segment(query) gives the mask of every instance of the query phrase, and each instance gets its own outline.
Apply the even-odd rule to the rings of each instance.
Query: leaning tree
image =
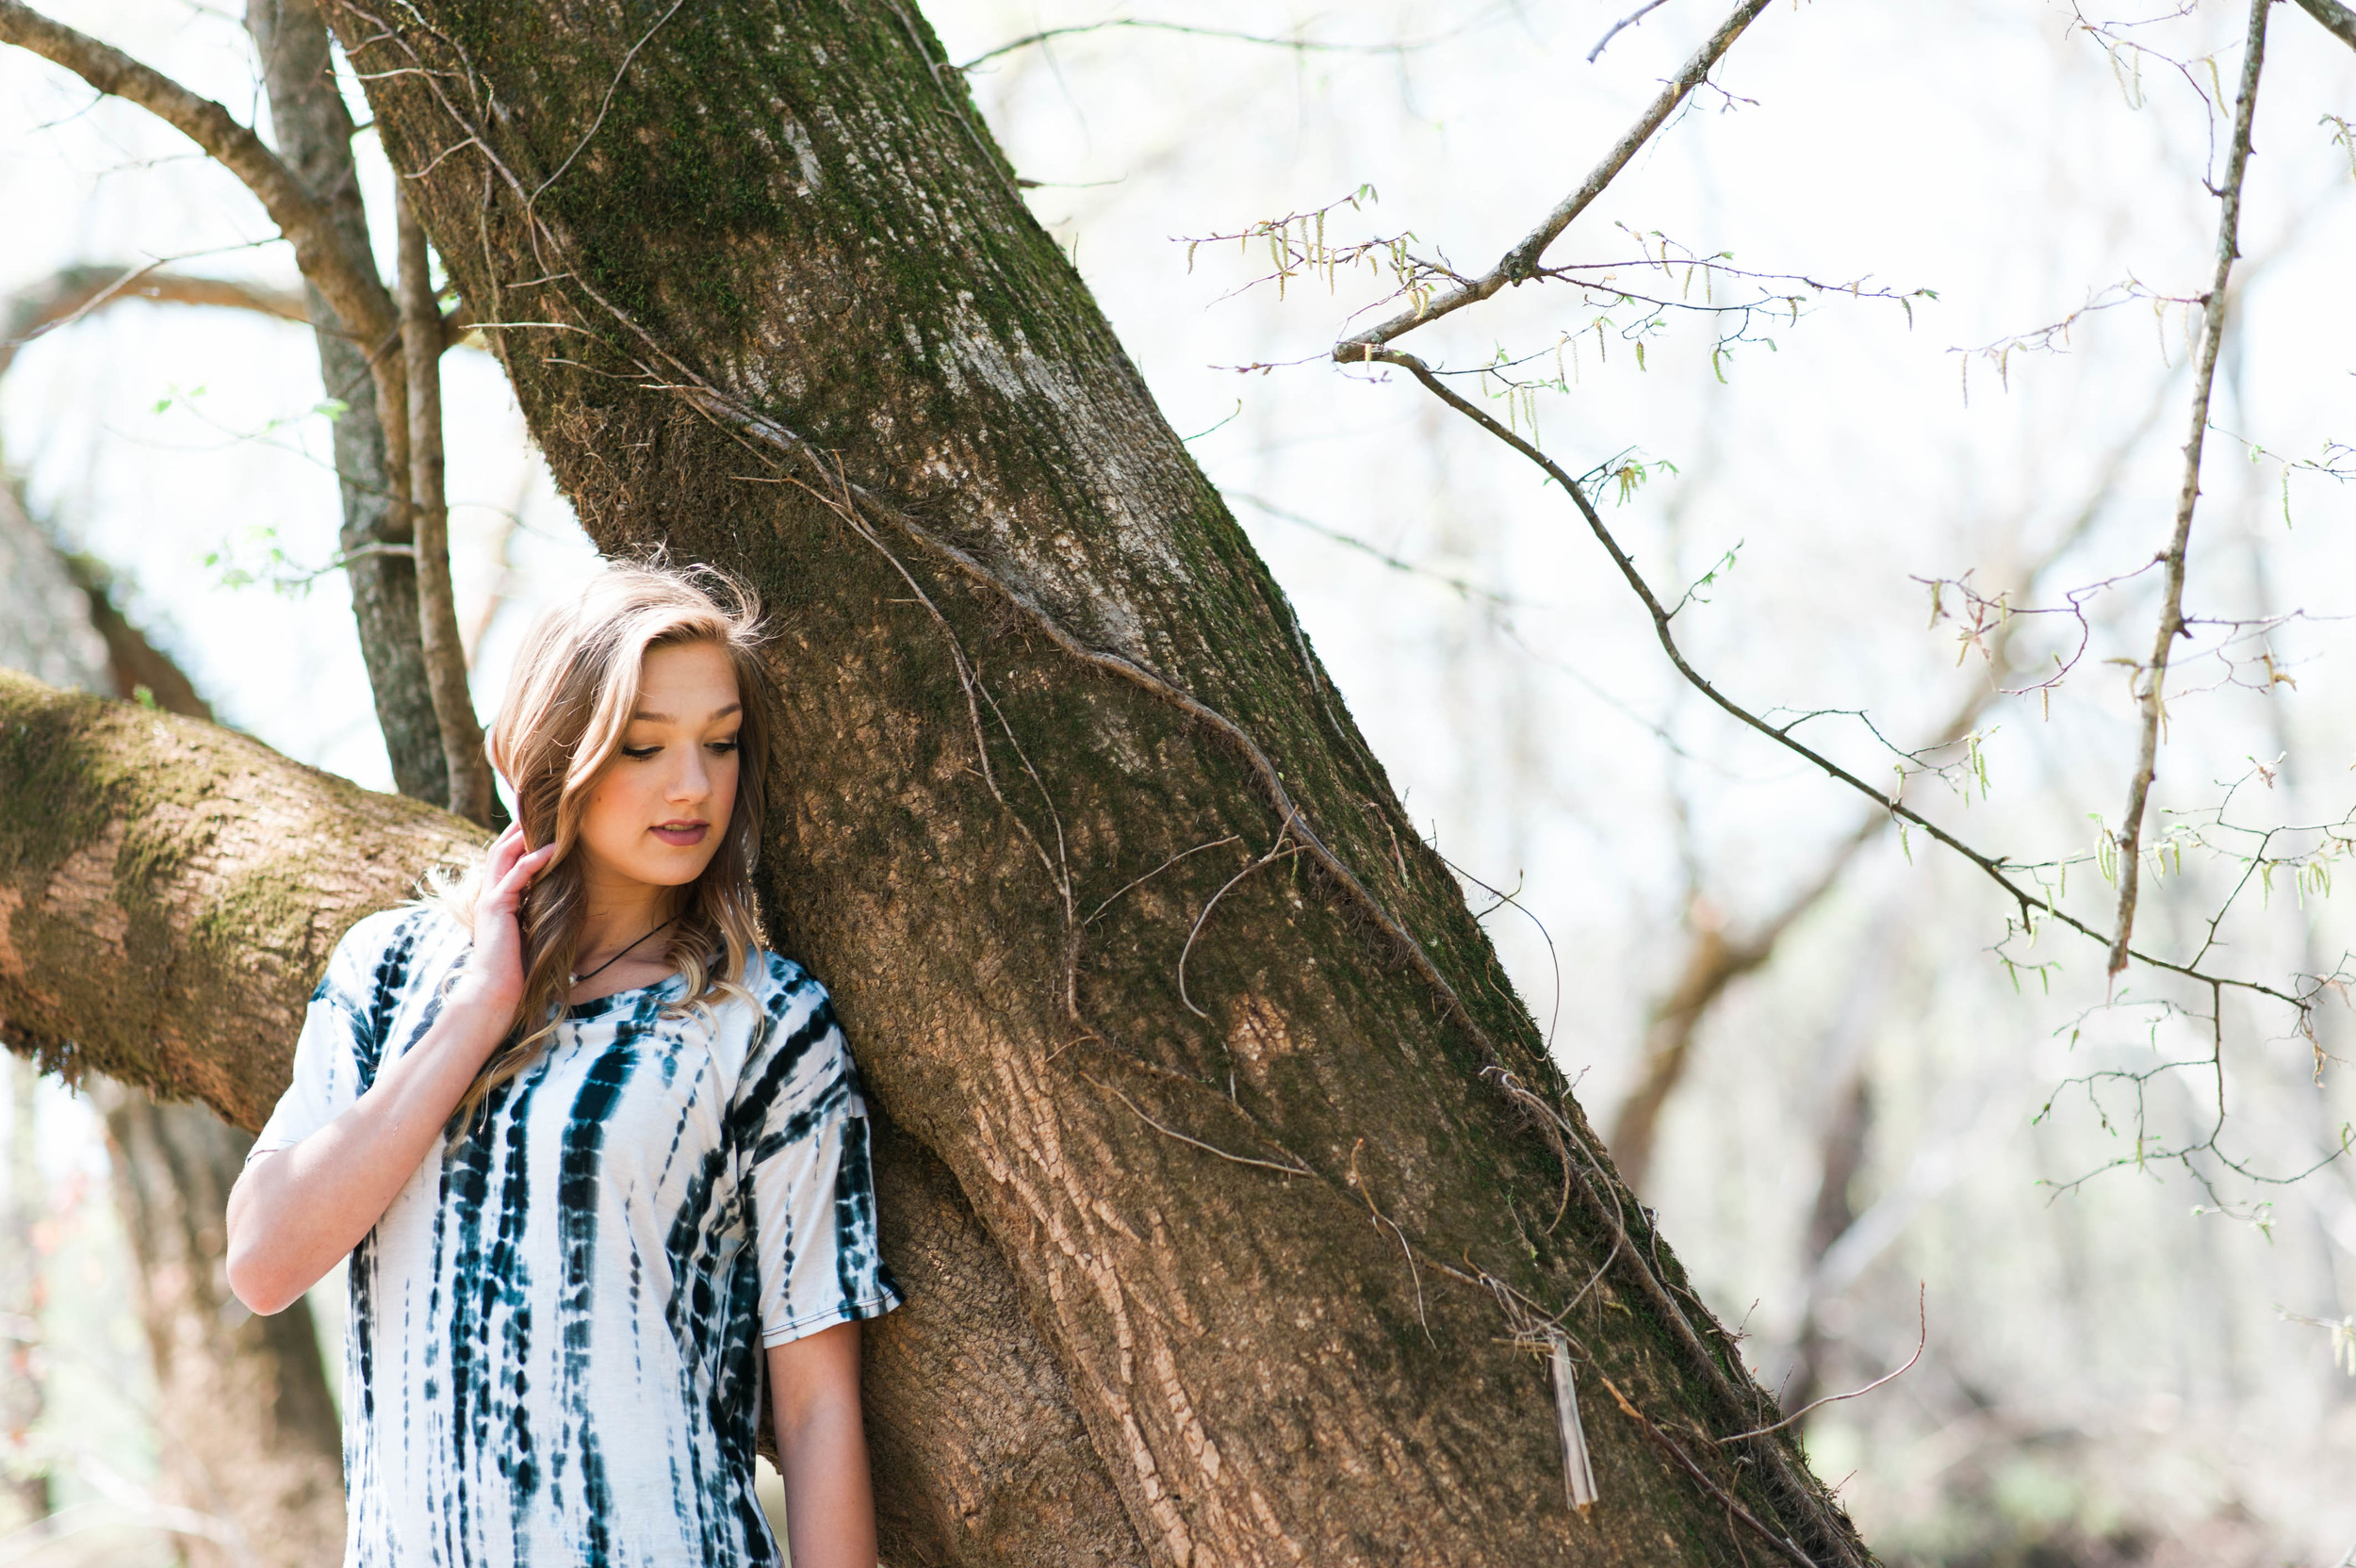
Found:
[[[1869,1556],[1605,1155],[1443,861],[1416,834],[1267,570],[1159,413],[1074,270],[1025,209],[1015,177],[924,21],[900,0],[786,7],[402,4],[327,6],[413,208],[503,365],[555,475],[600,548],[720,563],[763,594],[783,708],[762,881],[771,934],[832,985],[875,1102],[887,1248],[912,1302],[871,1331],[868,1384],[887,1560],[896,1563],[1864,1562]],[[254,1127],[282,1086],[303,999],[335,936],[477,831],[426,805],[367,793],[203,724],[0,678],[0,1030],[15,1047],[187,1096]],[[389,410],[389,324],[303,177],[201,100],[171,112],[264,196]],[[157,90],[130,61],[4,0],[0,33],[155,107]]]

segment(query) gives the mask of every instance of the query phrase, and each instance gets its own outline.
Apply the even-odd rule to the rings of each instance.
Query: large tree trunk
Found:
[[[777,619],[772,660],[786,703],[765,893],[777,938],[829,981],[895,1136],[880,1150],[888,1245],[916,1288],[909,1311],[875,1327],[870,1380],[891,1561],[1722,1563],[1746,1553],[1855,1563],[1864,1553],[1786,1436],[1740,1437],[1775,1416],[1614,1177],[1441,861],[1415,834],[1261,564],[1158,414],[1073,272],[1031,218],[935,41],[896,0],[791,9],[467,8],[433,0],[392,16],[331,8],[428,226],[480,319],[544,323],[492,334],[558,479],[607,550],[660,544],[750,576]],[[0,1005],[12,1028],[190,1082],[246,1119],[275,1091],[301,994],[339,926],[452,828],[181,726],[160,731],[16,686],[0,686],[0,770],[39,769],[51,785],[31,842],[0,826],[0,884],[18,899],[0,955]],[[74,979],[128,908],[206,897],[165,859],[152,894],[131,841],[205,845],[207,887],[237,855],[276,856],[279,821],[311,846],[259,874],[304,916],[264,920],[237,988],[245,1032],[222,1037],[165,989],[155,1053]],[[1569,1510],[1550,1363],[1575,1366],[1600,1501],[1582,1521]],[[159,811],[135,757],[160,753],[201,808]],[[186,942],[229,958],[242,912],[197,913]],[[203,788],[204,748],[243,786]]]
[[[1820,1557],[1853,1558],[1850,1533],[1787,1445],[1699,1443],[1775,1418],[1607,1169],[1569,1146],[1594,1142],[1441,860],[1415,836],[1266,571],[1150,398],[1066,259],[1030,216],[962,85],[905,0],[771,8],[417,5],[391,12],[329,0],[395,162],[478,318],[554,324],[492,332],[554,473],[607,551],[660,545],[749,575],[780,620],[774,662],[788,708],[767,899],[784,939],[834,987],[878,1098],[911,1139],[938,1157],[1004,1257],[1141,1547],[1160,1562],[1707,1560],[1734,1556],[1728,1507],[1599,1394],[1607,1378],[1722,1486]],[[1584,1525],[1567,1508],[1546,1327],[1612,1260],[1564,1327],[1589,1363],[1587,1421],[1605,1502]]]

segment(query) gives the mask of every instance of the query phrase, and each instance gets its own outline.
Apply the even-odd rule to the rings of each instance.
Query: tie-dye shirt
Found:
[[[351,1257],[344,1409],[350,1567],[773,1564],[782,1560],[754,1495],[754,1446],[767,1347],[891,1310],[900,1296],[877,1251],[866,1120],[855,1068],[823,987],[793,961],[761,953],[745,977],[757,1006],[728,997],[703,1013],[664,1014],[684,987],[679,978],[569,1007],[550,1046],[519,1076],[493,1093],[472,1136],[438,1143]],[[412,906],[364,919],[341,940],[310,1004],[289,1086],[254,1149],[256,1155],[295,1144],[346,1109],[434,1021],[443,983],[467,950],[467,933],[445,913]]]

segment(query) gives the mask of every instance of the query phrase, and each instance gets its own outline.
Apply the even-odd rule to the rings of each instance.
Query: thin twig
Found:
[[[1085,925],[1091,924],[1126,893],[1192,855],[1241,841],[1238,834],[1229,834],[1219,839],[1198,844],[1167,858],[1160,865],[1125,884],[1104,900],[1081,923]]]
[[[2165,711],[2164,688],[2173,640],[2185,633],[2183,602],[2188,541],[2199,494],[2201,463],[2214,376],[2228,310],[2228,287],[2238,251],[2238,225],[2268,15],[2273,0],[2251,0],[2232,143],[2220,200],[2215,271],[2209,293],[2193,390],[2190,428],[2172,537],[2165,555],[2166,589],[2153,650],[2138,696],[2142,720],[2137,761],[2119,834],[2119,898],[2106,972],[2115,977],[2127,966],[2139,888],[2141,836],[2149,792],[2156,772],[2156,750]]]
[[[1800,1568],[1818,1568],[1817,1563],[1787,1537],[1770,1528],[1704,1471],[1694,1460],[1628,1400],[1610,1378],[1597,1369],[1594,1374],[1628,1417],[1733,1517],[1750,1528]]]
[[[1366,357],[1409,370],[1434,396],[1543,469],[1563,490],[1653,619],[1657,638],[1682,678],[1728,715],[1872,800],[1893,816],[1912,825],[1982,871],[2013,899],[2026,920],[2043,917],[2107,944],[2109,936],[2050,903],[2041,890],[2024,887],[2011,878],[2006,861],[1979,852],[1891,794],[1883,792],[1791,734],[1792,726],[1775,726],[1733,700],[1692,665],[1674,636],[1671,616],[1603,520],[1579,481],[1524,437],[1451,390],[1419,358],[1400,351],[1370,347]],[[2148,966],[2206,984],[2221,984],[2301,1008],[2300,998],[2259,981],[2219,976],[2137,949],[2130,956]]]
[[[1025,34],[951,68],[963,74],[1002,56],[1065,37],[1124,29],[1153,31],[1289,49],[1297,53],[1399,54],[1424,49],[1457,37],[1466,28],[1459,28],[1423,39],[1383,43],[1330,42],[1155,20],[1124,18],[1051,27]]]
[[[1226,893],[1253,873],[1268,864],[1287,850],[1292,820],[1288,814],[1268,852],[1240,870],[1207,901],[1194,923],[1179,957],[1176,970],[1177,988],[1182,1004],[1199,1018],[1208,1020],[1209,1015],[1191,1002],[1186,988],[1186,966],[1193,946],[1212,912]]]
[[[1509,285],[1530,277],[1546,247],[1596,198],[1708,74],[1750,23],[1766,8],[1771,0],[1742,0],[1578,188],[1557,205],[1538,227],[1507,253],[1491,271],[1420,307],[1399,313],[1382,324],[1335,344],[1331,358],[1344,363],[1372,357],[1376,349],[1427,322],[1489,298]]]
[[[1652,11],[1666,4],[1668,0],[1649,0],[1634,11],[1617,21],[1602,37],[1585,57],[1588,64],[1595,63],[1612,41],[1623,31],[1638,24]]]
[[[594,137],[608,113],[614,93],[635,57],[681,7],[686,0],[673,0],[673,4],[657,19],[625,55],[607,87],[590,124],[558,166],[532,192],[526,210],[566,172]],[[457,145],[481,145],[479,139],[471,137]]]
[[[1855,1390],[1817,1399],[1773,1425],[1751,1431],[1715,1439],[1721,1445],[1766,1435],[1792,1426],[1822,1406],[1860,1396],[1881,1387],[1911,1369],[1920,1360],[1927,1345],[1926,1286],[1919,1285],[1918,1298],[1919,1331],[1918,1346],[1906,1363],[1881,1378]]]

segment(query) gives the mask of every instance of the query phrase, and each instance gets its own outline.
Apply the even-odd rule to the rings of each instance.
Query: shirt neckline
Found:
[[[594,1020],[619,1009],[622,1005],[638,998],[682,984],[684,976],[676,971],[662,980],[576,1004],[567,1004],[561,1016],[564,1021],[574,1021]]]

